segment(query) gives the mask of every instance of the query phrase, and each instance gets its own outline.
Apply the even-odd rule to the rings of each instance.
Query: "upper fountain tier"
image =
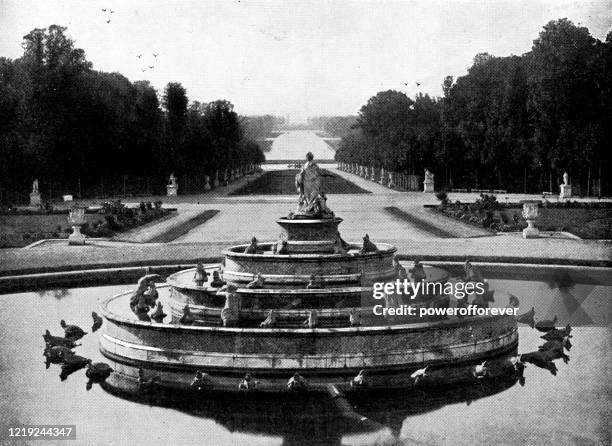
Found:
[[[343,220],[335,216],[333,211],[327,205],[327,198],[321,186],[322,177],[327,175],[314,161],[312,153],[306,154],[306,161],[296,176],[295,183],[298,196],[297,208],[286,217],[281,218],[276,221],[282,228],[278,250],[285,254],[294,253],[345,253],[347,246],[340,237],[338,226]]]

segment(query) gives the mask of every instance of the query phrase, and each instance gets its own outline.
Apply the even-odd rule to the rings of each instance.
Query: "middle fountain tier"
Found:
[[[392,281],[398,277],[399,262],[394,262],[395,247],[389,244],[369,242],[370,252],[364,251],[363,245],[349,244],[341,240],[337,225],[342,219],[334,219],[333,242],[341,252],[327,252],[327,240],[314,240],[326,223],[325,219],[297,219],[293,221],[292,234],[303,234],[305,240],[292,238],[297,244],[311,242],[309,252],[281,252],[285,239],[274,243],[259,243],[255,241],[250,244],[234,246],[224,251],[224,265],[205,267],[207,282],[196,283],[197,269],[190,269],[171,275],[167,280],[172,289],[171,307],[174,321],[178,322],[183,315],[187,304],[196,324],[250,327],[259,326],[281,328],[311,326],[311,328],[388,324],[388,319],[377,317],[372,310],[375,305],[394,306],[403,305],[429,305],[445,297],[424,293],[415,299],[387,292],[384,298],[375,299],[372,292],[374,283]],[[422,270],[424,282],[444,283],[448,278],[446,270],[426,265]],[[213,285],[215,271],[219,271],[225,284],[218,282]],[[311,316],[317,317],[315,322],[307,323]],[[280,219],[282,226],[287,219]]]

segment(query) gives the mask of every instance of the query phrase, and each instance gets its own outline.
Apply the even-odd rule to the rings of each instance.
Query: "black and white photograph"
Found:
[[[0,445],[251,446],[610,446],[612,437],[612,0],[0,0]]]

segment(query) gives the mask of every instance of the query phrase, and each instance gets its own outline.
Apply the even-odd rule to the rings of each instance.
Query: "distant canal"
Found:
[[[285,132],[280,135],[274,140],[270,151],[265,154],[268,161],[281,160],[302,160],[307,152],[312,152],[316,160],[333,160],[336,152],[320,137],[314,131],[308,130],[294,130]]]
[[[611,351],[610,286],[548,283],[506,280],[490,280],[497,293],[511,292],[521,299],[521,312],[535,306],[537,319],[559,315],[558,325],[575,324],[569,364],[557,359],[557,376],[528,363],[523,387],[514,382],[486,383],[435,391],[418,389],[401,393],[370,395],[353,403],[358,411],[388,427],[383,431],[367,432],[353,420],[342,419],[326,401],[292,397],[284,400],[248,398],[233,399],[178,396],[174,393],[144,396],[125,395],[96,384],[87,392],[84,370],[77,371],[61,382],[59,366],[52,364],[45,369],[42,334],[47,327],[54,335],[62,333],[59,322],[62,318],[91,331],[91,311],[96,310],[99,299],[130,289],[129,285],[69,289],[0,295],[0,414],[0,429],[23,424],[76,424],[78,440],[70,444],[136,444],[159,445],[182,444],[215,445],[345,445],[398,444],[472,445],[477,444],[610,444],[610,377]],[[540,332],[521,325],[519,332],[519,353],[531,352],[541,345]],[[84,336],[77,353],[97,361],[104,360],[98,349],[98,333]]]

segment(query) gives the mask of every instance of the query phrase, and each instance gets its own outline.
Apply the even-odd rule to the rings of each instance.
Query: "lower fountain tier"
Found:
[[[517,323],[513,316],[474,317],[423,323],[370,327],[296,329],[238,328],[190,326],[140,321],[114,311],[128,306],[129,292],[101,302],[101,311],[105,319],[99,345],[103,354],[117,363],[135,367],[144,367],[181,375],[183,380],[200,370],[222,378],[242,376],[249,371],[263,380],[283,382],[295,371],[321,379],[342,380],[353,376],[360,370],[383,375],[399,374],[428,365],[439,366],[452,363],[475,361],[515,349],[518,341]]]
[[[299,371],[306,381],[306,392],[287,391],[287,382],[292,373],[281,371],[275,375],[261,375],[249,372],[258,385],[246,392],[238,387],[245,375],[244,369],[225,373],[207,371],[206,384],[199,391],[192,386],[195,374],[195,369],[160,366],[153,362],[117,360],[114,355],[106,354],[107,360],[115,372],[101,385],[105,390],[113,392],[124,392],[143,399],[144,403],[149,404],[152,392],[159,399],[160,392],[167,389],[170,401],[176,401],[177,391],[187,391],[180,399],[195,398],[201,401],[205,398],[207,408],[219,396],[224,410],[216,413],[227,412],[228,398],[237,397],[243,409],[247,394],[250,408],[254,398],[267,396],[274,399],[263,407],[269,408],[282,399],[297,402],[301,411],[308,395],[321,400],[321,395],[336,396],[340,393],[368,398],[368,407],[371,408],[372,396],[387,401],[393,398],[400,398],[403,402],[422,405],[422,393],[424,388],[451,389],[448,395],[452,398],[462,385],[475,386],[467,400],[457,400],[457,404],[469,402],[511,387],[517,382],[519,376],[510,359],[518,354],[516,344],[487,352],[470,360],[458,360],[438,364],[427,371],[427,375],[416,383],[411,376],[418,367],[399,369],[382,370],[367,369],[364,387],[351,386],[351,380],[356,375],[315,373]],[[159,387],[146,391],[138,385],[141,372],[146,379],[157,379]],[[473,373],[475,366],[487,360],[489,372],[484,378],[476,378]],[[402,419],[413,413],[415,407],[410,407]],[[388,408],[380,417],[388,419]],[[436,401],[427,401],[430,406]],[[391,392],[381,395],[381,391]]]

